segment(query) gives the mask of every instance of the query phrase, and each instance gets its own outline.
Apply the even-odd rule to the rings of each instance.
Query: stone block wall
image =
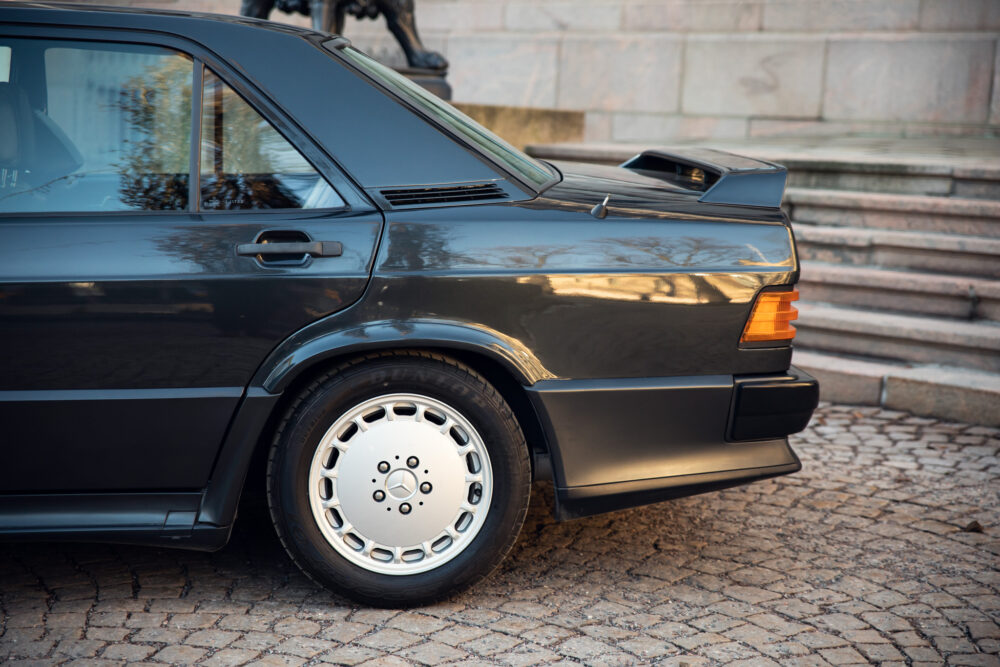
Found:
[[[549,107],[586,112],[586,138],[593,141],[660,141],[678,139],[845,135],[921,136],[947,134],[994,136],[1000,133],[1000,0],[535,0],[417,0],[417,23],[427,43],[443,52],[452,62],[450,78],[457,101],[481,104]],[[360,46],[385,59],[399,58],[394,43],[373,22],[352,22],[344,31]]]
[[[444,53],[451,63],[449,78],[456,101],[474,104],[550,108],[585,112],[585,137],[592,141],[662,141],[689,139],[843,135],[914,136],[951,135],[1000,136],[1000,0],[417,0],[417,24],[426,44]],[[402,55],[381,21],[349,20],[344,33],[358,46],[387,62],[402,62]],[[118,0],[125,4],[236,13],[239,0]],[[274,13],[273,19],[305,24],[305,19]]]

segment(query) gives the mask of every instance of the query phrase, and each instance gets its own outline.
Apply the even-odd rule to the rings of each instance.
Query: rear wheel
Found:
[[[390,606],[424,603],[445,597],[480,580],[498,565],[514,543],[526,513],[530,484],[528,456],[522,433],[507,403],[485,379],[460,363],[437,354],[412,353],[371,356],[337,368],[310,385],[293,404],[280,427],[270,453],[268,469],[268,500],[278,534],[292,558],[311,577],[356,599],[373,605]]]

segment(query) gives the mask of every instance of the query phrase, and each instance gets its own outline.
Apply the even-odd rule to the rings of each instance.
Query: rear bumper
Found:
[[[561,519],[585,516],[729,487],[797,471],[802,466],[788,445],[786,436],[805,427],[818,400],[818,385],[812,377],[792,367],[788,373],[757,376],[706,376],[609,380],[556,380],[539,382],[528,390],[545,430],[551,456],[556,493],[556,516]]]

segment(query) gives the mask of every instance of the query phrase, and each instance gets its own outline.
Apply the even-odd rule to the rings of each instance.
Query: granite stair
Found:
[[[946,187],[916,180],[918,174],[929,179],[936,166],[928,163],[923,171],[910,165],[907,175],[897,173],[893,181],[883,172],[874,184],[889,191],[843,188],[851,179],[828,177],[791,177],[784,204],[793,224],[800,256],[800,314],[794,362],[819,377],[824,399],[851,403],[872,404],[938,417],[1000,426],[1000,176],[987,169],[964,172],[978,178],[952,179]],[[859,174],[855,167],[844,165],[844,174]],[[824,187],[801,187],[813,183]]]
[[[986,278],[889,269],[867,265],[835,264],[805,259],[801,261],[799,289],[804,301],[856,307],[888,313],[896,313],[974,321],[981,320],[1000,321],[1000,281]]]
[[[1000,275],[1000,239],[981,236],[932,232],[846,227],[815,224],[796,224],[795,232],[800,260],[807,265],[818,262],[854,266],[873,266],[938,274],[951,274],[999,279]]]
[[[962,367],[1000,374],[1000,323],[989,321],[966,321],[915,314],[900,314],[883,310],[871,310],[804,301],[799,306],[798,332],[795,342],[796,348],[844,354],[914,364],[933,364]]]
[[[865,229],[920,231],[1000,239],[1000,201],[937,196],[862,192],[823,189],[814,190],[788,187],[785,194],[784,205],[795,222]]]

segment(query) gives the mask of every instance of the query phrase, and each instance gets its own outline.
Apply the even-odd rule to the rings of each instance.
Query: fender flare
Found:
[[[523,343],[502,333],[477,325],[444,321],[415,319],[411,320],[382,320],[320,333],[301,341],[294,336],[278,347],[259,368],[251,384],[273,394],[281,393],[301,373],[326,359],[389,348],[437,348],[456,349],[481,354],[501,364],[523,385],[530,386],[541,380],[555,378]]]

